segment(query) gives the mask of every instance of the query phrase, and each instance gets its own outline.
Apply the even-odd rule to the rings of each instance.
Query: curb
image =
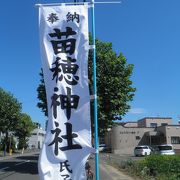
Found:
[[[24,153],[23,154],[19,152],[20,153],[15,153],[11,155],[10,156],[7,152],[8,155],[4,156],[0,156],[0,160],[5,160],[18,157],[23,156],[35,154],[40,153],[40,150],[35,150],[37,151],[24,151]]]

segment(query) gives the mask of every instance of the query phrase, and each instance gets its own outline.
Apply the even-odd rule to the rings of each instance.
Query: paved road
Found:
[[[38,172],[37,168],[38,154],[32,154],[34,155],[29,155],[12,158],[4,160],[1,160],[0,165],[0,180],[38,180]]]
[[[37,153],[33,153],[21,156],[12,158],[8,157],[4,160],[0,158],[0,180],[39,180],[38,173],[37,163],[39,154]],[[133,180],[132,178],[126,175],[109,165],[108,164],[108,158],[107,154],[100,154],[99,164],[99,168],[100,180]],[[94,158],[92,155],[92,159],[89,160],[95,175],[94,166]],[[94,179],[95,180],[95,176]]]

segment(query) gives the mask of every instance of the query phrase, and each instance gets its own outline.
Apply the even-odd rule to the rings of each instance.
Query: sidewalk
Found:
[[[114,167],[109,163],[108,159],[103,157],[100,154],[99,159],[99,174],[100,180],[138,180],[138,178],[132,177],[127,174],[121,170],[118,169]],[[94,173],[94,178],[95,176],[95,161],[94,156],[90,156],[92,157],[89,159],[90,164],[92,168],[92,170]]]
[[[24,150],[23,155],[21,151],[18,151],[14,153],[13,152],[11,156],[9,153],[6,153],[6,156],[4,156],[2,151],[1,150],[0,156],[0,160],[4,160],[16,157],[30,155],[37,153],[40,153],[40,150],[36,149],[32,149],[34,150]]]
[[[104,163],[105,164],[101,164],[100,162],[99,167],[100,169],[104,169],[102,170],[108,172],[109,176],[110,174],[111,180],[135,180],[135,179],[129,176],[123,172],[115,168],[114,167]]]
[[[132,175],[128,175],[128,172],[122,169],[117,168],[120,167],[122,167],[126,161],[130,161],[135,160],[135,161],[138,159],[130,154],[128,156],[127,154],[121,155],[109,153],[101,153],[99,154],[100,160],[100,162],[104,163],[103,165],[111,167],[111,170],[117,172],[115,173],[119,175],[119,178],[116,180],[137,180],[141,179],[139,177],[135,177]]]

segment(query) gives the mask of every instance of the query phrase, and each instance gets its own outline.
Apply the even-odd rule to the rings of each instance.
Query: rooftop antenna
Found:
[[[180,115],[177,116],[178,120],[178,124],[180,125]]]

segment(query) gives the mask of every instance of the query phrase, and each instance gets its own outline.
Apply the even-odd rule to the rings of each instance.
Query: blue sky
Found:
[[[179,109],[180,105],[180,13],[180,0],[122,0],[122,4],[112,4],[96,5],[95,14],[96,12],[96,35],[99,40],[112,42],[113,48],[118,54],[122,52],[127,59],[128,63],[134,64],[134,69],[132,77],[133,84],[137,89],[134,101],[130,103],[132,108],[122,120],[126,120],[135,121],[146,116],[159,116],[172,117],[177,124],[180,113]],[[64,0],[55,1],[42,0],[38,0],[25,1],[18,0],[14,1],[2,1],[0,9],[1,24],[0,33],[0,86],[7,91],[11,92],[23,105],[23,112],[29,114],[34,121],[39,122],[44,126],[45,118],[40,109],[36,107],[37,101],[38,103],[36,90],[39,83],[39,74],[41,66],[38,29],[38,9],[33,5],[40,3],[64,2]]]

